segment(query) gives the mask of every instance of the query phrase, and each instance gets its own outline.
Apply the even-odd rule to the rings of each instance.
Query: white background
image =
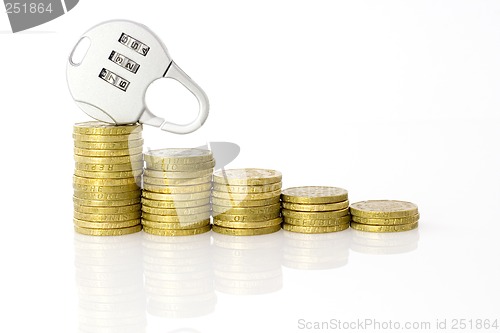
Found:
[[[0,234],[1,273],[0,278],[1,331],[83,332],[75,272],[75,252],[80,248],[72,230],[72,124],[89,118],[73,103],[65,82],[66,58],[81,34],[96,23],[120,17],[144,23],[161,36],[174,60],[208,93],[212,112],[203,129],[184,137],[149,128],[144,128],[147,148],[196,146],[215,141],[229,141],[241,145],[241,155],[228,167],[260,167],[281,170],[284,187],[303,185],[330,185],[348,188],[351,202],[369,199],[400,199],[418,203],[422,222],[417,234],[376,239],[348,231],[339,243],[347,264],[339,268],[311,271],[282,267],[282,289],[259,296],[235,296],[216,291],[217,303],[212,314],[188,319],[160,318],[147,314],[146,332],[299,332],[297,320],[321,321],[366,318],[399,321],[432,321],[439,319],[500,319],[499,219],[500,187],[499,177],[500,73],[500,2],[494,1],[170,1],[83,1],[65,16],[21,34],[10,34],[6,13],[0,13],[1,109],[3,121],[1,132],[3,191],[2,202],[3,230]],[[156,95],[148,96],[152,111],[173,120],[187,120],[195,113],[196,101],[179,86],[170,82],[156,87]],[[417,248],[411,252],[389,255],[359,253],[355,242],[383,247],[378,252],[390,252],[391,246]],[[325,255],[335,256],[336,246],[325,245]],[[280,232],[278,243],[282,252],[288,238]],[[140,250],[145,239],[130,238]],[[297,247],[326,243],[306,240]]]

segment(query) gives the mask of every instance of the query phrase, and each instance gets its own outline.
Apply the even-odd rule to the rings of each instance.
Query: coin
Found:
[[[144,184],[144,189],[148,191],[159,193],[171,194],[190,193],[194,193],[199,192],[208,191],[212,188],[212,183],[205,183],[205,184],[178,186],[160,186],[156,185]]]
[[[178,222],[185,223],[192,222],[196,222],[208,219],[210,218],[210,213],[206,212],[207,213],[203,213],[188,215],[166,216],[157,215],[146,213],[141,214],[144,219],[155,222],[165,222],[169,223]]]
[[[194,178],[159,178],[145,177],[143,178],[144,184],[154,185],[161,186],[178,186],[193,185],[197,185],[211,182],[212,178],[212,174],[208,174],[210,175]]]
[[[132,148],[128,149],[114,150],[96,150],[88,149],[74,148],[74,154],[76,155],[90,157],[119,157],[132,155],[141,154],[143,149],[141,145],[141,147]]]
[[[217,183],[214,183],[213,189],[220,192],[239,193],[243,193],[241,194],[250,193],[259,193],[275,191],[281,189],[282,183],[278,181],[278,183],[269,184],[265,185],[252,185],[248,186],[242,185],[225,185]]]
[[[209,175],[211,176],[213,172],[213,168],[209,168],[211,169],[196,171],[188,171],[184,172],[176,171],[178,172],[172,171],[168,172],[153,170],[145,169],[143,174],[147,177],[156,178],[166,179],[164,178],[171,178],[175,179],[180,178],[184,179],[187,178],[193,178],[204,177]]]
[[[81,213],[94,214],[118,214],[129,213],[139,211],[141,211],[141,204],[136,204],[125,206],[119,206],[115,207],[107,206],[103,207],[83,206],[76,204],[74,206],[74,210]]]
[[[277,218],[263,221],[251,222],[233,222],[221,220],[214,218],[214,225],[227,228],[238,229],[264,228],[274,226],[281,225],[282,220],[281,218]]]
[[[300,204],[296,203],[282,202],[282,205],[284,209],[307,212],[317,212],[332,211],[344,209],[349,207],[349,201],[341,201],[341,202],[325,204]]]
[[[222,227],[215,225],[212,226],[213,231],[221,234],[237,236],[251,236],[267,234],[273,233],[278,231],[281,229],[281,225],[274,225],[270,227],[259,228],[245,229],[228,228]]]
[[[134,183],[134,184],[123,185],[119,186],[99,186],[89,185],[73,184],[73,188],[77,191],[87,192],[104,193],[119,193],[132,191],[142,189],[138,185]]]
[[[272,219],[280,217],[280,211],[278,210],[275,212],[264,213],[258,214],[234,215],[223,213],[213,213],[213,217],[219,220],[227,221],[232,222],[250,222],[263,221]]]
[[[376,225],[367,225],[354,222],[351,222],[351,227],[356,230],[368,232],[375,232],[379,233],[386,232],[400,232],[412,230],[417,228],[418,226],[418,221],[413,223],[398,225],[382,225],[384,226]]]
[[[398,218],[364,218],[352,215],[352,221],[362,224],[373,225],[399,225],[412,223],[418,221],[420,217],[421,216],[417,213],[416,215],[406,217]]]
[[[136,226],[131,227],[116,229],[98,229],[84,228],[76,226],[74,226],[75,231],[81,234],[95,236],[118,236],[135,233],[141,231],[142,227],[142,225],[138,225]]]
[[[333,187],[323,186],[304,186],[302,187],[294,187],[286,189],[282,191],[282,200],[285,202],[307,204],[313,204],[334,203],[344,201],[348,199],[348,193],[345,189]]]
[[[142,173],[142,169],[138,170],[130,171],[108,172],[88,171],[86,171],[75,169],[74,173],[75,175],[76,176],[88,178],[100,179],[104,179],[108,180],[109,179],[128,178],[137,177],[141,175]]]
[[[87,171],[94,172],[124,172],[131,171],[138,172],[142,173],[143,163],[142,161],[134,161],[129,163],[117,164],[91,164],[75,162],[75,170]]]
[[[210,231],[211,227],[210,225],[204,227],[191,229],[159,229],[147,227],[145,225],[144,230],[144,232],[155,235],[162,236],[180,236],[195,235],[204,233]]]
[[[210,205],[205,205],[203,206],[199,206],[180,208],[179,207],[175,208],[157,208],[145,206],[142,207],[142,211],[145,213],[164,216],[190,215],[208,212],[210,212]]]
[[[213,155],[210,150],[194,148],[167,148],[165,149],[151,150],[145,153],[145,162],[152,164],[197,164],[202,163],[213,160]]]
[[[98,142],[78,141],[74,141],[74,147],[81,149],[104,150],[118,150],[129,149],[133,148],[142,147],[144,141],[142,138],[137,140],[132,140],[117,142]]]
[[[75,155],[74,158],[75,162],[87,164],[97,164],[101,165],[112,164],[129,164],[135,161],[143,161],[143,157],[141,153],[139,154],[126,156],[108,157],[92,157]]]
[[[411,216],[418,214],[418,208],[415,204],[408,202],[403,201],[385,200],[372,200],[370,201],[364,201],[355,203],[351,205],[351,214],[359,217],[370,218],[399,218]]]
[[[348,223],[339,225],[331,226],[304,226],[292,225],[284,223],[283,225],[283,229],[287,231],[300,233],[313,234],[324,233],[337,232],[345,230],[349,228],[349,224]]]
[[[282,212],[283,216],[288,217],[299,219],[329,219],[334,218],[341,217],[345,216],[349,214],[349,209],[347,208],[345,209],[335,211],[319,212],[302,212],[283,209]]]
[[[170,194],[156,193],[144,190],[141,195],[145,198],[154,200],[171,201],[186,201],[202,199],[210,197],[210,191],[199,192],[195,193],[177,194]]]
[[[134,191],[119,193],[97,193],[77,191],[74,191],[74,196],[81,199],[94,200],[123,200],[135,198],[140,198],[141,194],[141,191]]]
[[[77,176],[73,176],[73,184],[92,186],[118,186],[134,184],[140,184],[140,178],[133,178],[135,177],[116,179],[97,179],[81,177]]]
[[[143,218],[142,221],[143,226],[158,229],[175,229],[180,230],[200,228],[210,225],[210,219],[200,220],[202,221],[186,222],[161,222],[151,221]]]
[[[348,214],[347,216],[337,217],[338,218],[322,219],[298,219],[294,218],[284,217],[284,222],[288,224],[300,226],[333,226],[345,224],[350,222],[351,218]]]
[[[215,160],[211,160],[206,162],[194,164],[156,164],[146,163],[146,166],[148,169],[161,171],[166,172],[193,172],[202,170],[211,169],[215,166]]]
[[[220,170],[214,173],[214,182],[221,184],[228,185],[264,185],[274,183],[281,182],[282,178],[281,172],[275,170],[265,169],[245,168],[247,169],[238,169]]]
[[[140,196],[139,196],[128,199],[118,200],[100,200],[82,199],[77,197],[73,197],[73,202],[78,205],[82,206],[95,207],[115,207],[133,205],[141,202],[141,200]]]
[[[231,200],[223,199],[212,197],[212,202],[214,205],[228,207],[228,208],[245,207],[254,207],[270,205],[274,204],[279,203],[280,199],[279,197],[275,197],[267,199],[257,200]]]
[[[280,196],[281,190],[277,190],[270,192],[257,193],[237,194],[215,191],[215,189],[212,193],[212,196],[215,197],[228,200],[241,200],[239,201],[248,200],[258,200],[267,199]]]
[[[178,209],[208,205],[210,202],[210,198],[208,197],[200,199],[195,200],[181,201],[165,201],[148,199],[143,197],[141,200],[143,207],[145,206],[154,208],[173,209]]]
[[[74,218],[80,220],[91,222],[114,222],[131,220],[135,219],[139,219],[141,216],[141,212],[137,211],[128,213],[114,214],[105,214],[83,213],[75,211],[74,214]]]
[[[142,139],[142,133],[138,132],[140,133],[135,133],[123,135],[93,135],[77,134],[73,134],[73,138],[75,141],[94,142],[101,142],[105,143],[110,142],[119,142],[124,141],[137,140]]]
[[[215,213],[222,213],[235,215],[258,214],[280,212],[280,207],[279,202],[275,204],[270,205],[255,207],[234,207],[236,208],[215,205],[214,204],[212,208]]]
[[[124,125],[119,125],[119,126],[98,121],[91,121],[87,122],[79,123],[74,124],[73,133],[77,134],[92,135],[126,135],[132,133],[137,133],[142,131],[142,125],[138,124]]]
[[[74,225],[80,227],[84,228],[97,229],[116,229],[129,227],[136,226],[141,224],[141,219],[128,220],[113,222],[102,222],[90,221],[80,220],[74,217]]]

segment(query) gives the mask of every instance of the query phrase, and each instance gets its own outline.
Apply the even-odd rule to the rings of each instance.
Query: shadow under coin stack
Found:
[[[141,210],[140,202],[141,198],[140,179],[143,167],[142,149],[143,145],[141,124],[118,126],[93,121],[84,123],[75,124],[73,133],[74,143],[75,174],[73,179],[74,195],[74,219],[75,231],[82,234],[100,236],[113,236],[129,234],[140,231],[142,227],[140,222]]]
[[[351,227],[356,230],[370,232],[400,232],[412,230],[417,228],[419,218],[418,207],[414,204],[409,202],[389,200],[373,200],[369,201],[365,201],[352,204],[350,208],[352,217]]]
[[[345,189],[333,187],[321,186],[306,186],[289,188],[282,191],[282,214],[284,218],[283,229],[288,231],[309,234],[326,233],[342,231],[348,229],[350,220],[349,210],[348,193]]]
[[[246,236],[267,234],[279,231],[281,226],[280,206],[279,202],[282,176],[279,171],[262,169],[235,169],[218,171],[214,175],[214,182],[212,195],[213,231],[218,233],[236,236]]]
[[[212,185],[211,181],[215,162],[211,151],[202,149],[191,148],[170,148],[150,151],[144,154],[146,165],[144,173],[144,181],[142,199],[142,222],[145,232],[160,236],[176,236],[200,234],[210,231],[210,196]]]

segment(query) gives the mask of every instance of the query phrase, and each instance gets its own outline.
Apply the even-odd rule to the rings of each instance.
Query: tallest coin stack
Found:
[[[123,235],[141,231],[141,178],[143,167],[143,150],[142,126],[137,124],[133,125],[117,126],[93,121],[84,123],[75,124],[73,132],[74,144],[75,173],[73,178],[74,196],[74,223],[76,231],[83,234],[101,236]]]

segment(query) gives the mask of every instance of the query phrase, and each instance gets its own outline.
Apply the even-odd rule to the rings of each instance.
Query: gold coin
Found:
[[[210,150],[194,148],[167,148],[165,149],[151,150],[145,153],[145,162],[155,165],[180,164],[197,164],[207,162],[213,160],[213,155]]]
[[[205,206],[179,208],[157,208],[145,206],[142,207],[142,211],[145,213],[164,216],[190,215],[202,213],[210,213],[210,205],[203,205]]]
[[[280,203],[270,205],[255,207],[237,207],[233,208],[224,206],[213,205],[212,210],[216,213],[223,213],[233,215],[261,214],[266,213],[272,213],[280,211]]]
[[[291,225],[304,226],[316,226],[320,227],[327,226],[333,226],[345,224],[350,222],[352,216],[349,215],[335,218],[325,219],[298,219],[294,218],[284,217],[284,222]]]
[[[221,220],[214,218],[214,225],[227,228],[238,229],[261,228],[262,228],[281,225],[282,220],[281,218],[277,218],[263,221],[251,222],[233,222]]]
[[[208,191],[212,188],[212,183],[207,183],[203,184],[184,186],[160,186],[156,185],[144,184],[144,189],[151,192],[160,193],[171,194],[190,193],[194,193],[199,192]]]
[[[418,214],[412,216],[399,218],[364,218],[352,215],[352,221],[362,224],[373,225],[397,225],[408,224],[416,222],[419,220],[420,215],[417,213]]]
[[[176,186],[197,185],[211,182],[212,178],[211,174],[206,176],[194,178],[160,178],[144,177],[144,184],[154,185],[161,186]]]
[[[345,200],[340,202],[327,204],[300,204],[296,203],[282,202],[283,209],[306,212],[319,212],[330,211],[341,210],[349,207],[349,201]]]
[[[259,193],[237,194],[215,191],[215,189],[212,193],[213,197],[215,197],[228,200],[237,200],[241,201],[246,200],[257,200],[268,199],[281,196],[280,195],[281,191],[279,190],[274,191],[270,192]]]
[[[141,176],[142,172],[142,169],[138,170],[130,171],[108,172],[89,171],[85,171],[76,169],[74,172],[75,177],[76,176],[88,178],[100,179],[104,179],[108,180],[113,179],[117,179],[137,177]]]
[[[193,164],[165,164],[161,163],[157,164],[146,163],[146,167],[149,169],[161,171],[166,172],[193,172],[210,169],[213,169],[215,165],[215,160],[211,160],[206,162]]]
[[[136,219],[140,219],[141,215],[141,211],[137,211],[128,213],[114,214],[105,214],[83,213],[75,211],[74,214],[74,218],[80,220],[90,222],[115,222],[131,220]]]
[[[326,233],[337,232],[345,230],[349,228],[349,224],[348,223],[340,225],[330,226],[304,226],[292,225],[284,223],[283,225],[283,229],[287,231],[299,233],[311,234]]]
[[[141,201],[144,206],[155,208],[168,209],[178,209],[194,207],[202,206],[207,205],[211,202],[209,197],[197,200],[179,201],[171,202],[173,201],[163,201],[148,199],[143,197]]]
[[[96,207],[114,207],[127,206],[137,204],[141,202],[141,198],[137,197],[129,199],[119,200],[97,200],[83,199],[75,197],[73,197],[73,200],[74,204],[81,206]]]
[[[140,198],[141,194],[140,190],[134,191],[119,193],[97,193],[77,191],[74,191],[74,196],[81,199],[92,200],[107,200],[105,201],[114,200],[123,200],[135,198]]]
[[[267,234],[273,233],[278,231],[281,229],[281,225],[274,225],[270,227],[259,228],[251,229],[241,229],[221,227],[216,225],[214,225],[212,229],[215,232],[222,234],[236,236],[251,236]]]
[[[73,184],[73,188],[77,191],[87,192],[104,193],[119,193],[132,191],[141,189],[141,187],[134,183],[134,184],[125,185],[117,186],[99,186],[91,185]]]
[[[109,157],[93,157],[74,155],[75,162],[87,164],[96,164],[100,165],[113,164],[129,164],[135,161],[143,161],[143,157],[141,153],[134,155],[127,156]]]
[[[280,197],[275,197],[267,199],[257,200],[231,200],[223,199],[212,197],[212,201],[213,205],[230,208],[246,207],[250,207],[265,206],[275,204],[280,202]]]
[[[398,218],[412,216],[418,214],[418,208],[415,204],[408,202],[403,201],[385,200],[373,200],[369,201],[364,201],[355,203],[351,205],[351,214],[359,217],[370,218]]]
[[[111,222],[103,222],[89,221],[81,220],[74,218],[74,225],[80,227],[84,228],[97,229],[116,229],[129,227],[136,226],[141,224],[141,219],[130,220]]]
[[[144,219],[155,222],[165,222],[170,223],[177,222],[184,223],[193,222],[197,222],[205,220],[210,218],[210,212],[205,212],[207,213],[203,213],[188,215],[167,216],[157,215],[146,213],[141,214]]]
[[[142,133],[138,132],[140,133],[135,133],[123,135],[91,135],[77,134],[73,134],[73,138],[75,141],[92,142],[99,142],[103,143],[112,142],[121,142],[126,141],[137,140],[142,139]]]
[[[73,128],[73,134],[96,135],[125,135],[135,132],[133,133],[142,132],[142,125],[138,124],[124,125],[120,125],[110,124],[98,121],[88,121],[90,122],[76,123]]]
[[[169,230],[175,229],[180,230],[200,228],[210,225],[210,219],[200,220],[202,221],[188,222],[161,222],[151,221],[143,218],[142,221],[143,226],[158,229],[171,229]]]
[[[75,162],[75,170],[87,171],[92,172],[114,172],[133,171],[137,172],[138,171],[142,171],[143,165],[143,161],[134,161],[130,163],[116,164],[93,164],[81,163]]]
[[[197,171],[185,171],[187,172],[177,171],[178,172],[173,171],[167,172],[155,170],[151,170],[146,168],[144,171],[144,175],[147,177],[165,179],[171,178],[176,179],[180,178],[183,179],[188,178],[192,178],[205,177],[209,175],[211,176],[213,172],[213,168]]]
[[[76,232],[81,234],[95,236],[118,236],[130,234],[138,232],[142,230],[142,225],[138,225],[136,226],[131,227],[116,229],[96,229],[84,228],[76,226],[74,228]]]
[[[302,187],[294,187],[286,189],[282,191],[282,200],[285,202],[307,204],[313,204],[334,203],[344,201],[348,199],[348,193],[345,189],[333,187],[325,186],[304,186]]]
[[[141,145],[140,147],[126,149],[116,150],[104,150],[90,149],[74,148],[74,153],[75,155],[91,157],[114,157],[127,156],[132,155],[141,154],[143,149]]]
[[[349,208],[335,211],[317,212],[302,212],[282,209],[283,216],[298,219],[328,219],[346,216],[349,214]]]
[[[126,206],[108,207],[82,206],[74,203],[74,210],[81,213],[94,214],[117,214],[130,213],[134,212],[141,211],[141,204],[135,204]]]
[[[150,192],[145,190],[142,192],[142,196],[147,199],[157,200],[164,201],[182,201],[197,200],[211,197],[210,196],[210,191],[199,192],[195,193],[179,194],[167,194]]]
[[[275,191],[281,189],[282,183],[278,181],[278,183],[269,184],[265,185],[252,185],[248,186],[242,185],[225,185],[217,183],[214,183],[214,190],[221,192],[245,194],[248,193],[259,193]]]
[[[117,150],[130,149],[140,147],[142,147],[144,143],[144,139],[140,139],[136,140],[131,140],[119,142],[97,142],[75,141],[73,147],[82,149],[101,150]]]
[[[412,230],[417,228],[418,226],[418,221],[412,223],[400,225],[382,225],[384,226],[376,225],[367,225],[354,222],[351,222],[351,227],[356,230],[368,232],[384,233],[385,232],[402,232]]]
[[[213,217],[216,219],[231,222],[252,222],[263,221],[277,218],[280,216],[280,212],[278,209],[276,212],[272,212],[259,214],[237,215],[232,215],[224,213],[213,213]]]
[[[238,169],[220,170],[214,173],[214,182],[225,185],[263,185],[281,182],[282,178],[281,172],[275,170],[265,169],[245,168],[247,169]]]
[[[120,186],[134,184],[140,185],[140,178],[128,177],[130,178],[112,179],[97,179],[81,177],[77,176],[73,176],[73,184],[92,186]]]
[[[184,236],[201,234],[210,231],[211,227],[210,225],[204,227],[191,229],[159,229],[147,227],[144,227],[144,232],[155,235],[160,236]]]

